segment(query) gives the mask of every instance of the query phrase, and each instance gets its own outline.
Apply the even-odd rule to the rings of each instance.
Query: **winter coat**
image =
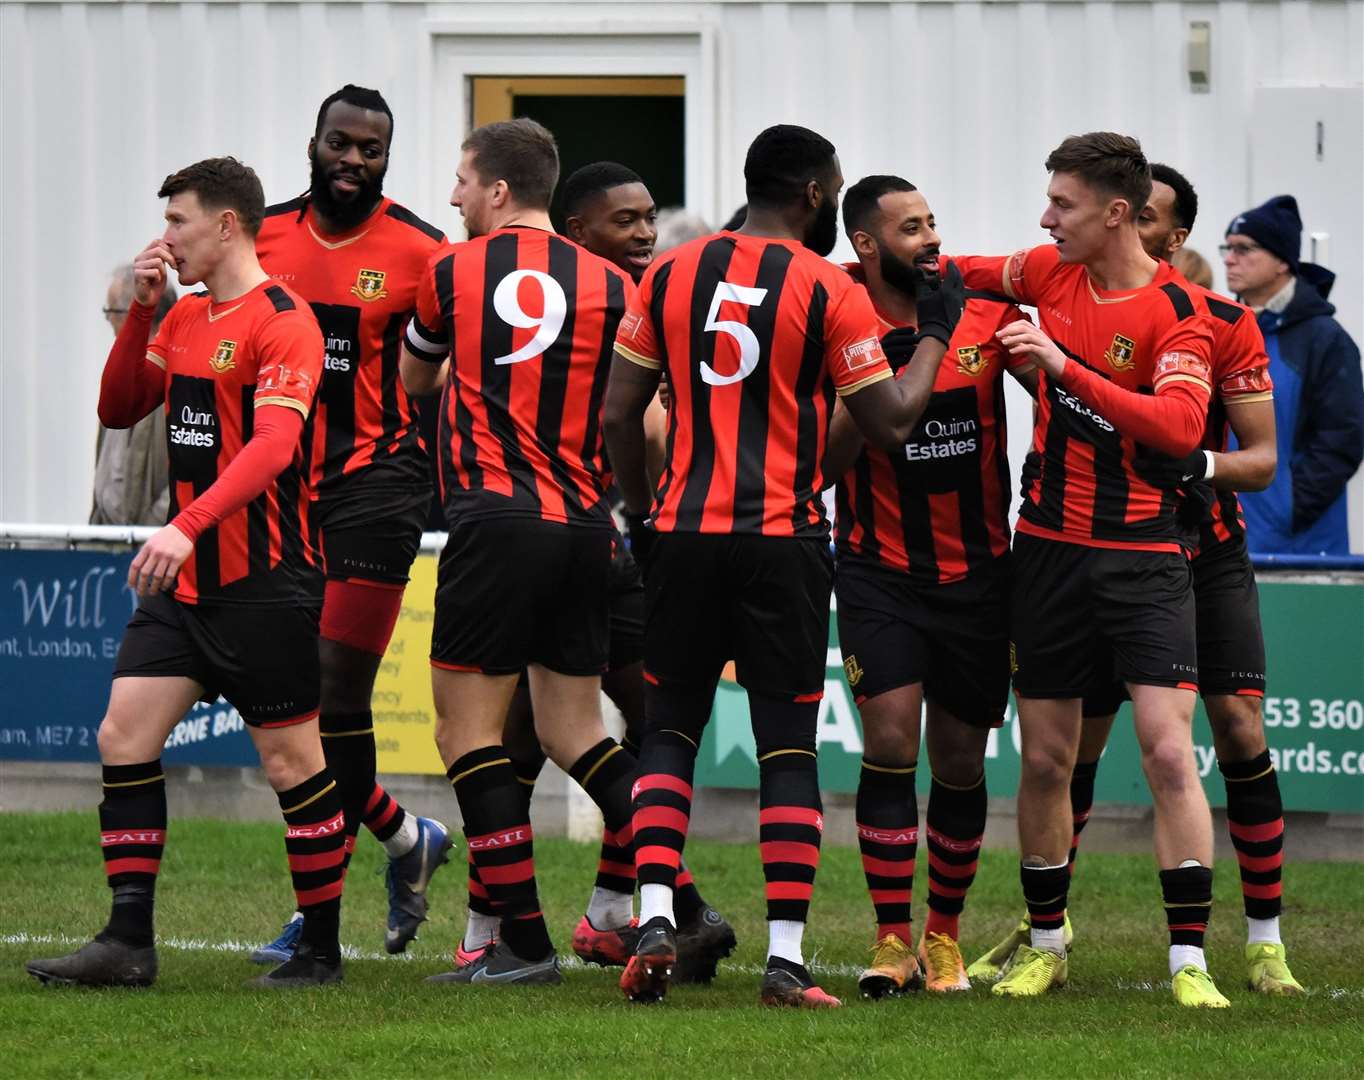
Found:
[[[1359,349],[1333,316],[1336,308],[1325,299],[1335,275],[1312,266],[1313,274],[1298,277],[1292,299],[1281,314],[1263,310],[1257,316],[1265,340],[1273,386],[1279,464],[1272,484],[1264,491],[1241,494],[1250,551],[1258,553],[1347,554],[1349,550],[1346,486],[1364,458],[1364,380]]]

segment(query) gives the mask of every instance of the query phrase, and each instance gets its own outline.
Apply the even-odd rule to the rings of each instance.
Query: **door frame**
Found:
[[[687,209],[715,221],[719,147],[725,144],[717,107],[718,95],[717,29],[711,22],[698,20],[680,23],[564,18],[547,27],[543,21],[494,21],[454,17],[427,20],[423,25],[427,43],[417,54],[418,129],[427,136],[419,141],[417,159],[421,205],[441,205],[447,201],[471,113],[471,81],[473,76],[598,76],[681,77],[684,81],[684,144]]]

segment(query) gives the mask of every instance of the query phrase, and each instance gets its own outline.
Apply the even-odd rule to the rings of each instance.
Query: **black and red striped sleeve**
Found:
[[[428,263],[419,283],[415,311],[408,324],[405,337],[408,347],[418,357],[432,364],[442,363],[449,355],[451,348],[450,333],[442,308],[438,278],[451,276],[453,252],[438,252]]]

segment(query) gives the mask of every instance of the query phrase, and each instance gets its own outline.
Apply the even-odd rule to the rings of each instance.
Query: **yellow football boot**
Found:
[[[1011,959],[1020,946],[1030,944],[1030,923],[1026,914],[1010,934],[966,968],[966,974],[970,980],[995,982],[1009,969]],[[1072,925],[1067,913],[1064,920],[1064,942],[1067,952],[1071,951],[1074,935]]]
[[[871,947],[872,963],[859,977],[858,986],[863,997],[873,999],[900,994],[920,989],[923,983],[923,976],[913,951],[898,935],[891,933],[881,938]]]
[[[1172,977],[1172,990],[1177,1003],[1186,1007],[1209,1008],[1229,1008],[1230,1003],[1217,989],[1209,974],[1193,964],[1186,964]]]
[[[1031,945],[1022,944],[1016,950],[1005,974],[992,988],[993,994],[1009,997],[1034,997],[1042,995],[1052,988],[1059,988],[1065,984],[1068,972],[1068,962],[1066,956],[1047,950],[1034,949]]]
[[[950,992],[969,991],[971,987],[965,969],[964,961],[957,941],[943,933],[924,934],[918,949],[918,962],[924,974],[924,988],[933,992]]]
[[[1249,974],[1248,981],[1251,989],[1260,993],[1287,996],[1296,996],[1304,993],[1304,989],[1293,976],[1287,965],[1284,946],[1280,943],[1249,943],[1245,951]]]

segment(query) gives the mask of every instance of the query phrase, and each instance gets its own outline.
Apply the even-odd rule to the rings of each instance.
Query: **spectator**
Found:
[[[169,501],[167,455],[164,410],[158,408],[132,428],[117,430],[100,427],[98,432],[90,525],[139,525],[158,526],[166,524]],[[123,265],[114,270],[102,312],[116,337],[124,321],[134,294],[134,279],[131,265]],[[152,337],[177,299],[174,288],[168,284],[153,316]]]
[[[1359,349],[1333,316],[1335,309],[1327,300],[1335,274],[1299,259],[1302,225],[1295,198],[1282,194],[1236,217],[1226,229],[1226,241],[1220,248],[1226,268],[1228,288],[1255,311],[1265,338],[1273,382],[1278,443],[1278,469],[1273,483],[1264,491],[1241,495],[1251,552],[1346,555],[1349,551],[1346,485],[1364,458],[1364,390]]]
[[[1181,247],[1172,255],[1170,260],[1173,266],[1186,280],[1201,287],[1211,289],[1213,285],[1213,272],[1207,260],[1196,250],[1186,247]]]
[[[654,247],[655,257],[672,248],[677,247],[690,241],[710,234],[714,231],[708,223],[698,215],[691,214],[682,207],[670,207],[659,211],[656,222],[657,236]]]

